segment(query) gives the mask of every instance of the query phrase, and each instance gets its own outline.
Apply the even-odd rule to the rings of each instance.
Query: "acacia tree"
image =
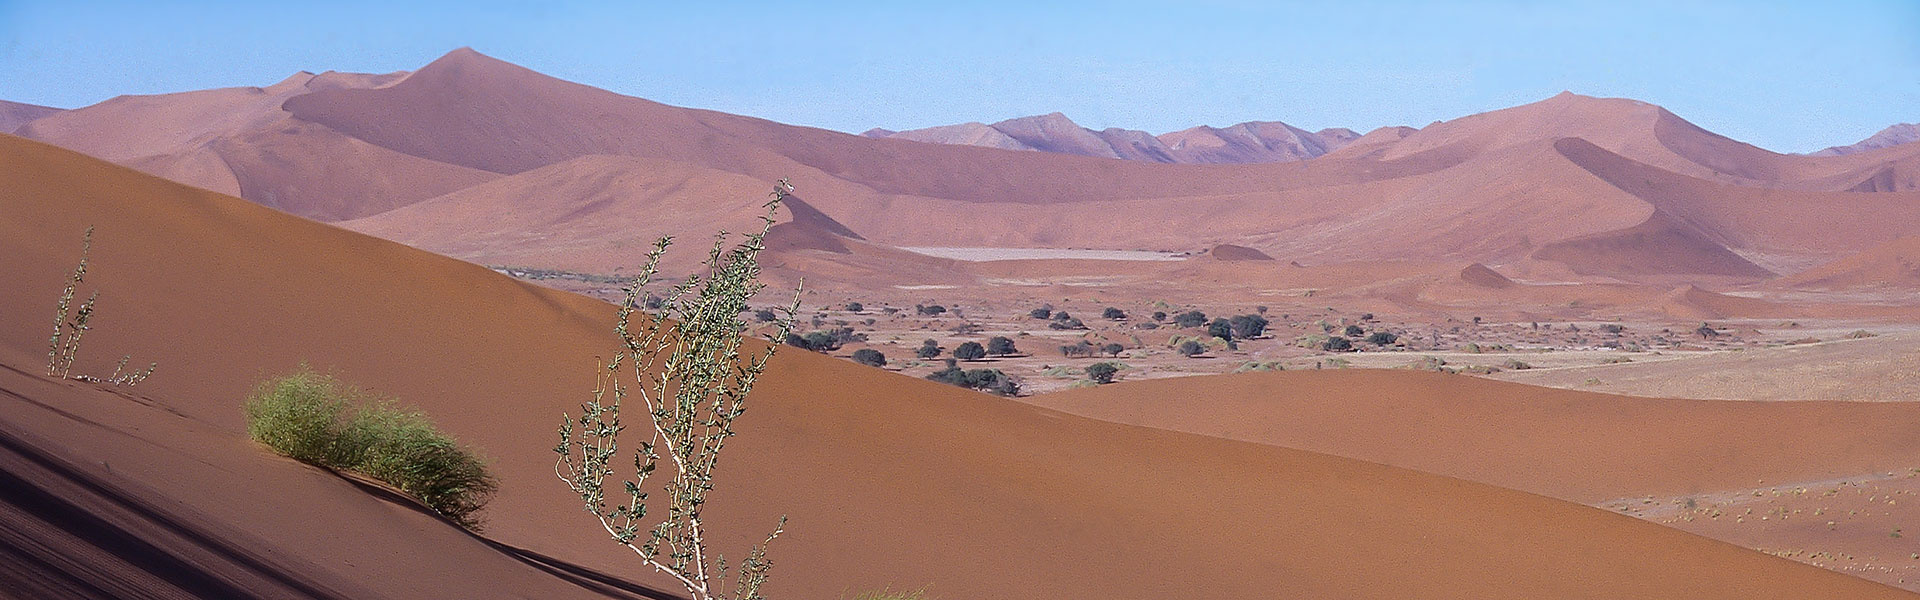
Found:
[[[748,310],[747,301],[763,288],[756,259],[780,205],[793,190],[784,178],[774,187],[761,230],[729,250],[722,232],[709,253],[707,276],[694,275],[669,290],[656,314],[640,313],[641,291],[650,281],[672,238],[662,237],[649,254],[645,268],[633,279],[619,308],[615,330],[623,347],[602,365],[593,399],[583,404],[578,419],[563,415],[555,474],[575,492],[615,542],[632,550],[650,567],[675,577],[696,600],[757,600],[772,563],[766,557],[767,546],[784,531],[785,516],[762,544],[753,547],[738,567],[729,591],[727,561],[707,548],[703,512],[719,454],[744,409],[747,396],[791,327],[799,305],[799,293],[774,323],[765,348],[747,356],[742,348],[746,327],[740,315]],[[632,455],[634,473],[619,478],[627,500],[609,508],[605,487],[619,450],[618,438],[625,428],[619,411],[630,394],[640,397],[651,421],[649,436]],[[670,472],[659,490],[667,496],[667,514],[649,526],[646,484],[664,457]],[[631,376],[632,388],[621,381]]]

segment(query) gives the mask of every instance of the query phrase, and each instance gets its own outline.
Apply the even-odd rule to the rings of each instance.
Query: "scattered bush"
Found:
[[[996,369],[961,370],[956,362],[951,359],[945,369],[929,374],[926,378],[930,380],[1006,396],[1016,396],[1019,391],[1019,384],[1011,377]]]
[[[1343,332],[1346,337],[1354,338],[1358,338],[1365,335],[1365,330],[1357,325],[1347,325]]]
[[[869,348],[863,348],[853,352],[851,356],[852,360],[857,363],[874,367],[884,367],[887,363],[885,356],[879,351]]]
[[[1118,357],[1120,353],[1124,352],[1127,348],[1123,345],[1118,343],[1109,343],[1104,345],[1100,348],[1102,352],[1114,357]]]
[[[944,351],[935,340],[929,339],[924,341],[922,345],[916,349],[915,353],[916,357],[923,359],[929,359],[937,357]]]
[[[1099,384],[1112,383],[1115,374],[1120,370],[1114,363],[1100,362],[1088,366],[1085,370],[1089,380]]]
[[[361,473],[412,496],[431,509],[465,527],[478,529],[478,514],[498,486],[481,460],[435,428],[422,413],[404,410],[304,367],[292,374],[264,382],[255,388],[245,404],[249,437],[285,456],[320,467]]]
[[[1845,336],[1848,339],[1863,339],[1877,336],[1873,333],[1865,330],[1857,330],[1849,333]]]
[[[1073,318],[1067,311],[1062,310],[1052,313],[1052,319],[1058,321],[1065,321]]]
[[[1049,308],[1043,307],[1031,310],[1028,314],[1029,318],[1044,320],[1051,318],[1052,310]]]
[[[1217,318],[1207,325],[1207,336],[1229,341],[1233,340],[1233,332],[1229,321],[1224,318]]]
[[[1233,371],[1237,373],[1244,372],[1269,371],[1285,371],[1284,365],[1278,361],[1261,362],[1255,361],[1251,361],[1242,364]]]
[[[1238,315],[1228,320],[1234,337],[1241,339],[1252,339],[1263,335],[1270,322],[1261,315]]]
[[[990,355],[1003,356],[1017,354],[1018,352],[1013,339],[1003,336],[995,336],[990,338],[985,347],[986,353]]]
[[[1055,320],[1049,323],[1049,328],[1056,330],[1083,330],[1088,329],[1080,319],[1073,318],[1062,320]],[[1061,315],[1066,313],[1057,313]]]
[[[1197,311],[1189,311],[1173,316],[1175,325],[1181,327],[1201,327],[1207,325],[1209,321],[1207,317],[1203,312]]]
[[[756,321],[764,323],[773,322],[777,320],[777,316],[772,310],[766,309],[755,310],[754,314]]]
[[[1206,347],[1197,341],[1189,340],[1180,344],[1177,348],[1177,352],[1182,355],[1188,357],[1193,357],[1205,353]]]
[[[1322,346],[1322,349],[1328,351],[1339,351],[1341,352],[1350,351],[1354,348],[1350,340],[1344,337],[1336,336],[1328,338]]]
[[[1501,366],[1506,369],[1511,370],[1525,370],[1533,368],[1531,364],[1515,359],[1507,359]]]
[[[938,316],[947,312],[947,308],[941,305],[919,305],[915,305],[916,314],[923,316]]]
[[[1162,322],[1167,318],[1168,314],[1163,311],[1154,311],[1151,315],[1152,320],[1156,322]]]
[[[1064,356],[1071,357],[1082,357],[1091,356],[1095,349],[1093,345],[1086,341],[1082,340],[1070,345],[1062,345],[1059,349]]]
[[[953,356],[959,360],[970,361],[975,361],[985,358],[987,354],[986,348],[977,342],[970,341],[961,344],[953,350]]]
[[[1375,331],[1365,338],[1366,342],[1379,346],[1384,346],[1396,343],[1398,340],[1398,335],[1385,331]]]
[[[901,591],[896,591],[888,589],[863,592],[852,596],[847,600],[928,600],[925,590]]]
[[[1123,320],[1127,318],[1126,313],[1121,309],[1114,307],[1108,307],[1102,312],[1102,317],[1111,320]]]
[[[864,305],[859,302],[850,302],[845,305],[845,309],[847,312],[860,313],[864,311]]]
[[[1602,332],[1615,335],[1619,335],[1625,331],[1625,327],[1619,324],[1607,323],[1599,326],[1599,330]]]

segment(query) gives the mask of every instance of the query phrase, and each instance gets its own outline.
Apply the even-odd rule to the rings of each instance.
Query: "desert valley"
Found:
[[[704,273],[714,232],[757,232],[775,182],[791,183],[757,258],[765,290],[734,318],[779,342],[714,480],[708,537],[737,561],[783,517],[766,597],[835,599],[900,589],[928,598],[1915,598],[1920,580],[1920,128],[1900,124],[1856,145],[1785,155],[1721,136],[1649,102],[1566,93],[1418,127],[1307,130],[1272,121],[1164,132],[1083,128],[1063,114],[858,135],[666,104],[561,80],[463,47],[409,72],[298,74],[259,86],[122,96],[73,110],[0,102],[0,485],[0,597],[686,598],[681,584],[607,541],[553,471],[554,424],[594,393],[599,364],[622,347],[615,314],[658,237],[677,239],[637,304],[644,312],[672,304],[671,286]],[[243,404],[261,382],[305,366],[406,404],[483,458],[498,484],[473,531],[377,480],[284,458],[254,442]],[[58,356],[66,306],[97,290],[73,372],[45,377],[50,311]],[[123,386],[124,354],[152,376]]]

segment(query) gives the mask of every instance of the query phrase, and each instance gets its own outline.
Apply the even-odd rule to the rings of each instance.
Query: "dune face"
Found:
[[[585,597],[627,584],[598,578],[584,568],[662,586],[594,528],[551,472],[552,421],[591,390],[595,350],[613,347],[611,305],[524,284],[469,264],[289,216],[248,202],[174,184],[42,144],[0,136],[0,168],[22,176],[0,191],[0,268],[21,283],[0,288],[6,307],[48,306],[72,264],[79,230],[97,226],[88,282],[102,290],[101,311],[79,367],[95,371],[117,353],[159,357],[160,372],[137,388],[123,390],[31,376],[44,336],[44,313],[8,311],[0,321],[0,433],[31,444],[0,444],[0,469],[75,502],[112,503],[101,491],[167,508],[173,521],[210,533],[229,553],[195,563],[234,585],[263,581],[261,590],[316,589],[342,596]],[[1107,423],[883,372],[812,353],[782,352],[764,379],[721,468],[710,515],[718,549],[742,549],[787,513],[789,532],[774,544],[770,597],[834,597],[847,591],[923,585],[945,597],[1158,598],[1194,592],[1233,597],[1395,598],[1432,597],[1911,598],[1904,592],[1583,506],[1452,478],[1277,446]],[[254,381],[303,361],[421,408],[444,429],[489,457],[502,482],[482,541],[318,470],[269,456],[245,441],[238,402]],[[182,576],[158,584],[130,571],[103,579],[143,589],[207,592]],[[155,544],[176,544],[181,536],[127,523],[120,529]],[[83,478],[101,483],[84,494],[52,488]],[[88,543],[68,541],[69,557],[85,557]],[[7,486],[5,506],[19,506],[19,487]],[[17,459],[28,448],[53,462]],[[792,223],[829,228],[810,215]],[[9,525],[32,521],[0,510]],[[235,554],[268,561],[234,565]]]
[[[1920,140],[1920,124],[1912,123],[1903,123],[1889,126],[1866,139],[1851,145],[1830,147],[1810,154],[1813,156],[1836,156],[1852,154],[1907,144]]]
[[[1920,235],[1903,237],[1854,255],[1770,282],[1774,286],[1797,289],[1846,289],[1884,287],[1910,289],[1920,289]]]
[[[380,75],[328,72],[317,75],[302,72],[269,87],[232,88],[147,96],[124,96],[34,121],[18,131],[20,135],[53,143],[190,185],[242,197],[298,215],[329,222],[367,216],[488,180],[491,174],[396,153],[343,135],[322,126],[292,118],[279,108],[286,99],[317,90],[378,88],[402,79],[405,72]]]
[[[60,112],[64,109],[0,100],[0,133],[12,133],[28,122]]]

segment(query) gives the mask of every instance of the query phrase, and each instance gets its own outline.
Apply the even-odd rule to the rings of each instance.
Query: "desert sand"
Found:
[[[446,429],[492,458],[503,488],[488,512],[487,539],[571,565],[629,576],[656,585],[584,523],[551,473],[546,447],[552,422],[591,386],[593,348],[610,346],[610,305],[521,283],[486,269],[304,220],[17,138],[0,138],[0,160],[23,177],[5,191],[4,265],[22,284],[1,289],[7,306],[40,306],[56,295],[81,228],[98,227],[89,279],[102,291],[101,313],[79,366],[96,371],[118,353],[161,358],[161,371],[134,394],[28,376],[41,354],[39,312],[1,320],[7,433],[67,465],[71,474],[133,470],[96,494],[172,503],[194,531],[244,530],[250,537],[217,540],[230,564],[201,562],[226,582],[291,569],[310,583],[275,581],[356,596],[346,585],[413,585],[485,595],[588,593],[578,585],[316,469],[269,457],[244,441],[238,403],[253,381],[305,361],[422,408]],[[1156,597],[1199,588],[1230,596],[1285,590],[1316,597],[1909,597],[1895,589],[1580,505],[1471,482],[1289,448],[1102,422],[895,375],[808,353],[786,352],[766,379],[725,470],[734,486],[715,496],[714,522],[738,548],[784,512],[793,522],[775,549],[779,570],[769,593],[814,598],[885,585],[924,585],[949,597]],[[475,579],[465,566],[503,564],[508,574]],[[91,551],[84,540],[53,547],[54,555],[75,557]],[[286,491],[287,504],[269,503],[246,486]],[[386,548],[403,558],[383,561],[368,548]],[[161,544],[165,534],[122,526]],[[409,596],[419,587],[372,590]],[[415,568],[445,575],[402,578]]]

